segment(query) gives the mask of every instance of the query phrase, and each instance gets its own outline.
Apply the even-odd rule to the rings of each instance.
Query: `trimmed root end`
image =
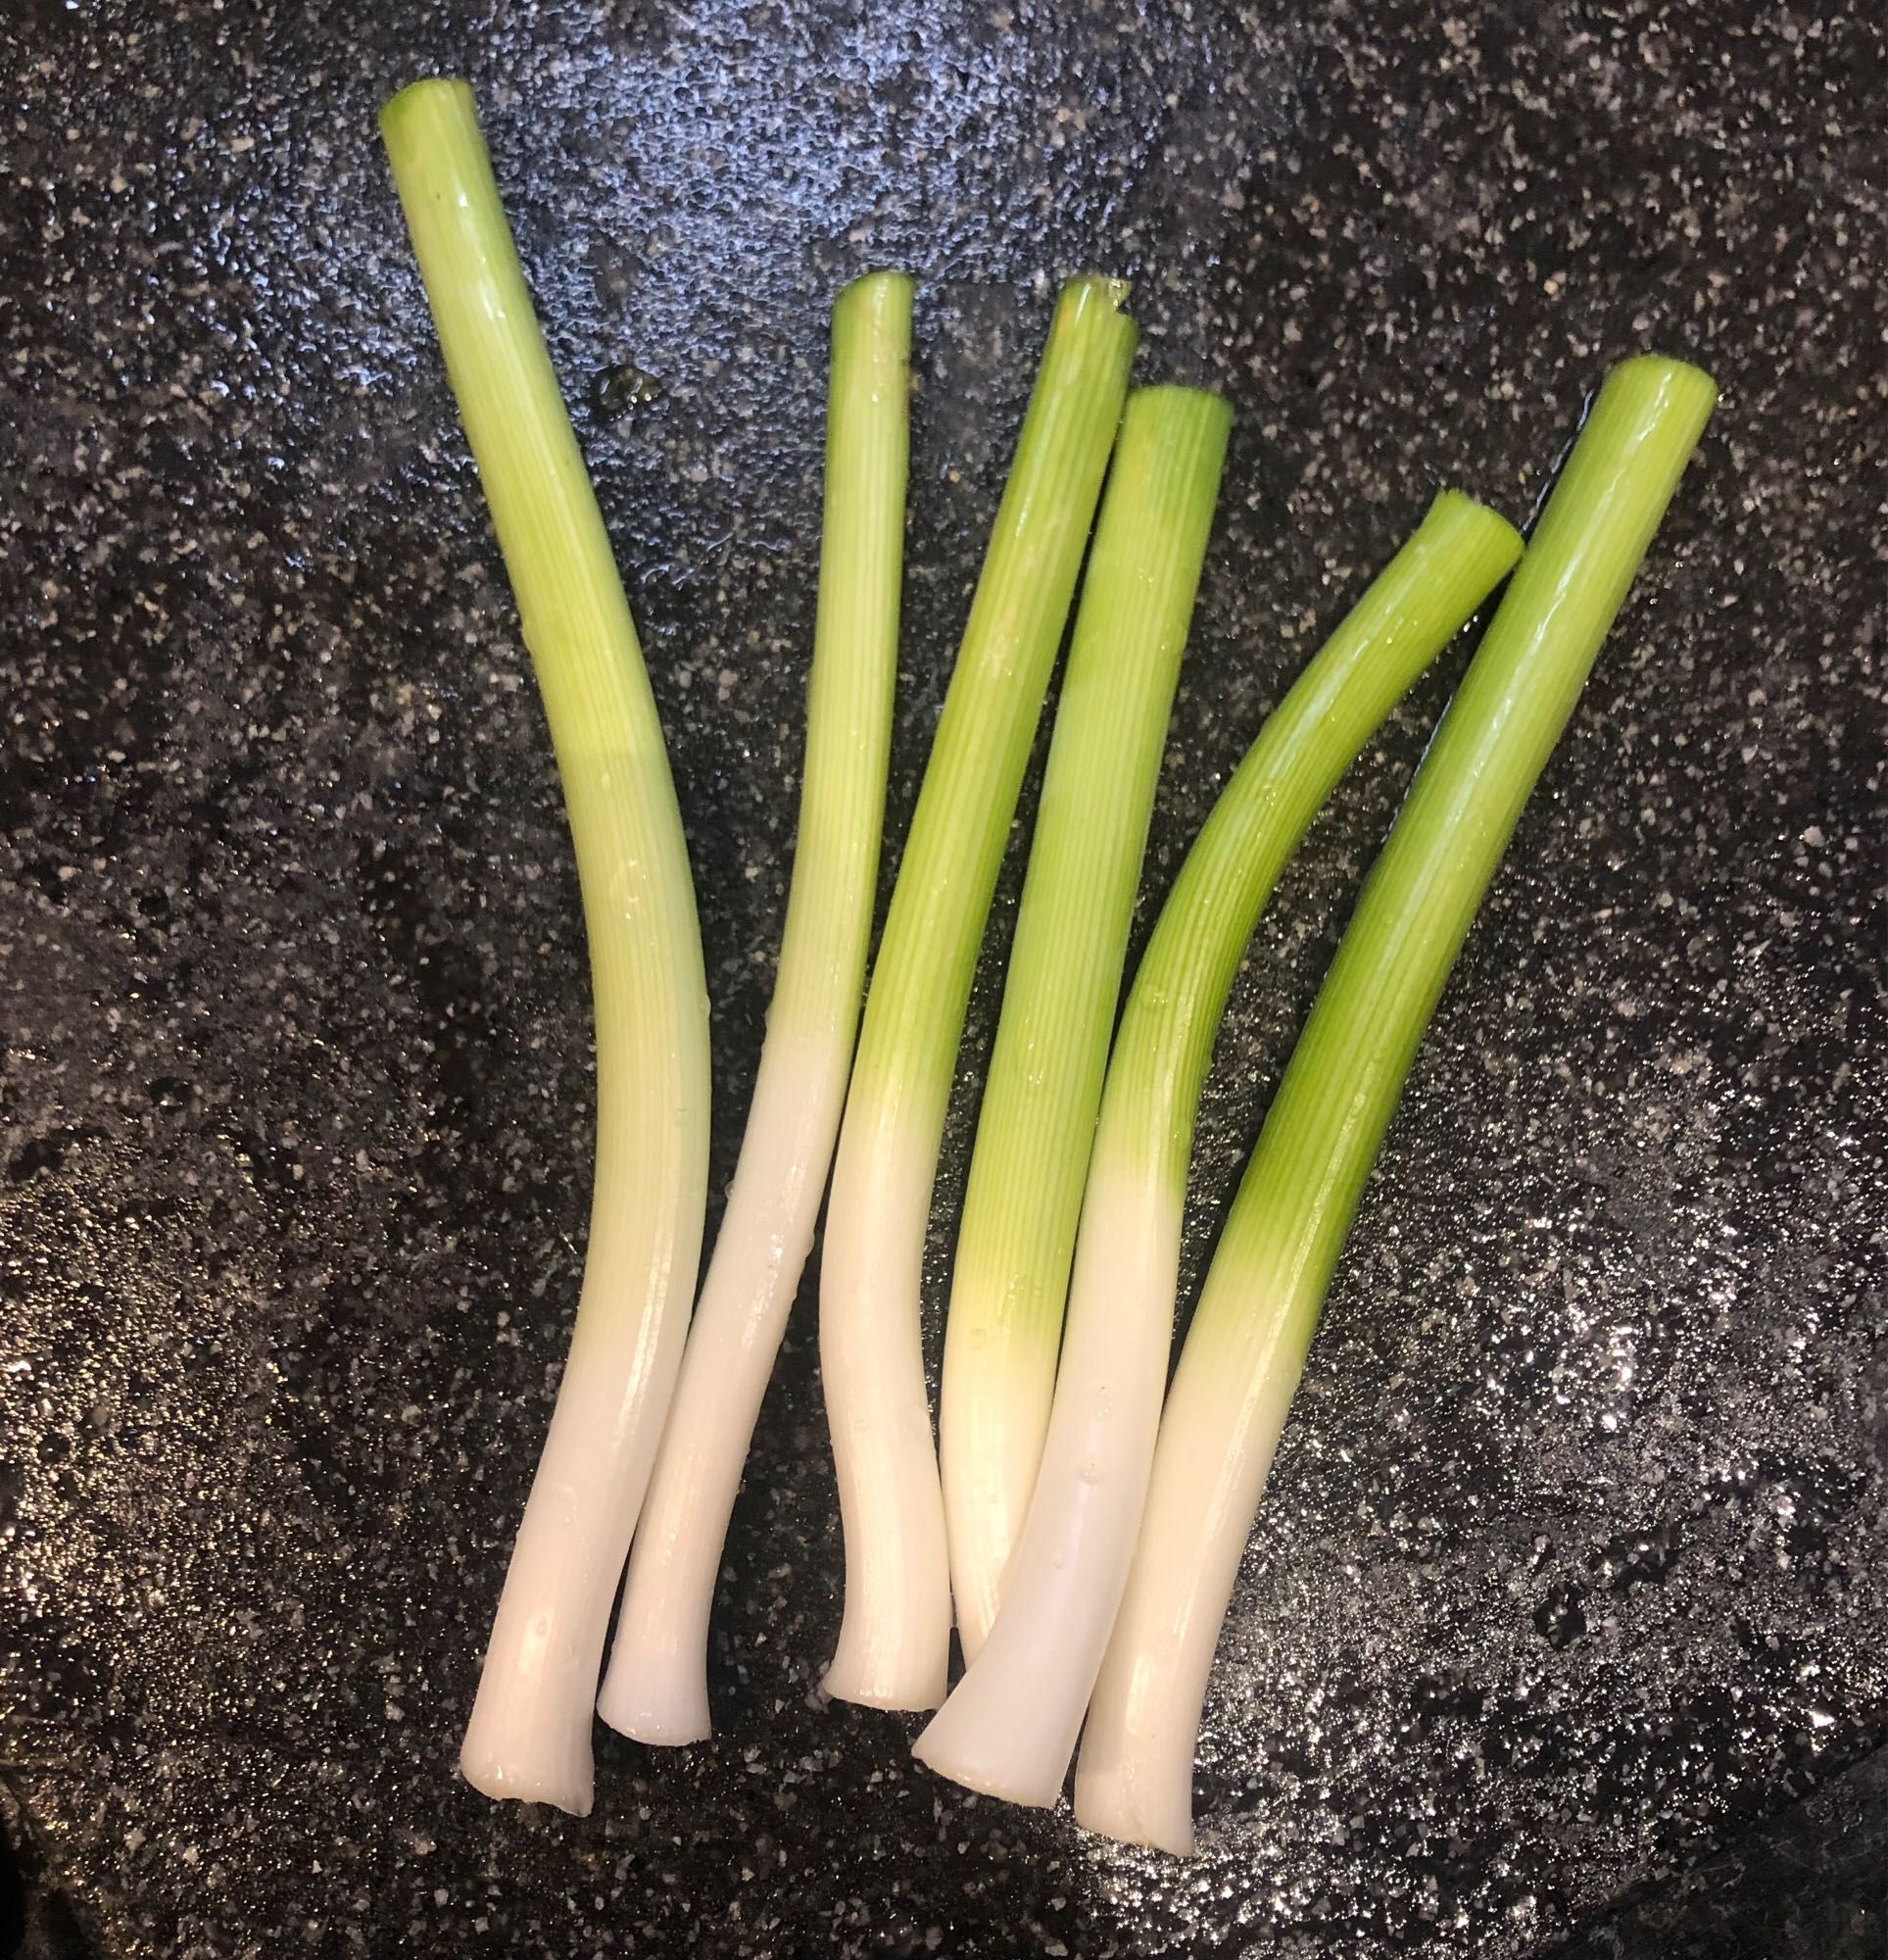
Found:
[[[892,1712],[927,1712],[939,1708],[944,1698],[947,1682],[947,1651],[939,1653],[934,1662],[890,1664],[881,1659],[877,1664],[864,1663],[848,1649],[843,1629],[840,1645],[822,1683],[822,1690],[832,1698]]]
[[[913,1756],[941,1776],[977,1792],[1025,1807],[1045,1808],[1053,1807],[1061,1792],[1062,1778],[1038,1763],[1027,1763],[977,1748],[975,1739],[962,1733],[968,1725],[952,1718],[948,1705],[922,1733],[913,1745]]]
[[[1177,1769],[1151,1776],[1143,1764],[1138,1773],[1117,1766],[1098,1771],[1085,1758],[1078,1764],[1074,1804],[1076,1821],[1081,1827],[1125,1843],[1140,1845],[1188,1858],[1195,1850],[1191,1806],[1191,1750]]]
[[[614,1656],[597,1703],[597,1714],[609,1729],[633,1740],[653,1746],[681,1746],[710,1740],[712,1729],[705,1680],[700,1668],[685,1680],[679,1668],[671,1678],[660,1679],[633,1664],[623,1664],[620,1654]]]
[[[483,1743],[469,1732],[460,1758],[460,1772],[467,1784],[487,1798],[550,1804],[577,1818],[589,1815],[594,1799],[593,1766],[587,1746],[578,1754],[567,1749],[532,1754],[515,1750],[505,1751]]]
[[[1075,1812],[1077,1823],[1084,1829],[1125,1843],[1144,1846],[1185,1858],[1193,1856],[1195,1845],[1190,1814],[1184,1808],[1176,1814],[1150,1817],[1116,1790],[1091,1791],[1078,1785]]]

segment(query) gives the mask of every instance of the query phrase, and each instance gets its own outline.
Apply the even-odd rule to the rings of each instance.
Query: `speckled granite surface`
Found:
[[[1802,1954],[1817,1960],[1877,1960],[1888,1946],[1888,1751],[1877,1751],[1855,1768],[1738,1838],[1731,1847],[1699,1863],[1674,1881],[1652,1885],[1555,1956],[1555,1960],[1776,1960]]]
[[[1888,1460],[1884,1460],[1882,866],[1883,40],[1861,7],[1551,5],[1523,38],[1507,6],[1136,9],[702,6],[35,5],[0,24],[0,1777],[86,1949],[118,1956],[463,1953],[1544,1953],[1608,1923],[1888,1740]],[[1239,1587],[1202,1743],[1203,1856],[1186,1868],[958,1794],[908,1762],[906,1723],[817,1702],[841,1567],[809,1313],[791,1332],[730,1544],[714,1651],[715,1743],[660,1757],[603,1735],[592,1819],[493,1808],[454,1782],[454,1744],[565,1339],[586,1201],[590,1059],[579,920],[548,745],[371,125],[381,94],[430,70],[470,74],[643,627],[692,837],[715,1004],[718,1180],[731,1168],[782,909],[815,565],[825,306],[850,270],[903,263],[922,277],[905,651],[890,835],[899,837],[1056,276],[1089,266],[1135,277],[1146,374],[1212,379],[1238,410],[1227,495],[1155,824],[1154,896],[1270,702],[1442,480],[1525,515],[1604,364],[1650,343],[1710,365],[1725,402],[1452,985],[1360,1221]],[[1208,1099],[1189,1274],[1461,651],[1417,692],[1316,829],[1256,940]],[[967,1064],[991,1035],[995,971],[980,987]],[[625,363],[660,386],[623,414]]]

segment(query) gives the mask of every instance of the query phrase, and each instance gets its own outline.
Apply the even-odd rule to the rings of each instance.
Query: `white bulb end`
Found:
[[[1096,1772],[1089,1768],[1086,1752],[1076,1780],[1075,1818],[1081,1827],[1125,1843],[1141,1845],[1189,1858],[1195,1849],[1191,1805],[1191,1754],[1172,1766],[1162,1764],[1156,1773]]]
[[[697,1652],[692,1658],[645,1650],[632,1651],[619,1637],[597,1705],[598,1716],[613,1731],[633,1740],[654,1746],[680,1746],[710,1740],[712,1730],[703,1656]]]
[[[583,1707],[581,1725],[562,1719],[544,1720],[541,1713],[526,1720],[514,1720],[503,1711],[493,1714],[478,1704],[465,1734],[459,1764],[460,1775],[475,1789],[488,1798],[549,1804],[576,1817],[588,1816],[595,1800],[589,1709]]]
[[[823,1692],[836,1699],[892,1712],[926,1712],[939,1708],[944,1699],[947,1683],[947,1628],[944,1643],[937,1644],[936,1659],[911,1655],[896,1658],[860,1651],[858,1643],[848,1643],[844,1633],[822,1683]]]
[[[972,1790],[1022,1806],[1046,1809],[1057,1802],[1071,1752],[1059,1737],[1046,1736],[1026,1718],[1002,1734],[992,1729],[988,1709],[965,1712],[962,1685],[916,1740],[912,1755],[939,1774]]]

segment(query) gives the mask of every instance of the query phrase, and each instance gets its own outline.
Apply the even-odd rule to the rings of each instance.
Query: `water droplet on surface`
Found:
[[[630,361],[604,368],[594,382],[594,395],[598,413],[608,420],[619,421],[658,399],[663,391],[659,379]]]
[[[1587,1632],[1587,1622],[1583,1607],[1586,1588],[1576,1580],[1567,1580],[1555,1585],[1533,1614],[1535,1629],[1556,1648],[1566,1648]]]

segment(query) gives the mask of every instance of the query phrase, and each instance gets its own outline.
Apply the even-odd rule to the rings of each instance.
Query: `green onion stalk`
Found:
[[[1127,404],[1086,574],[1056,717],[957,1238],[943,1369],[940,1449],[956,1624],[966,1660],[976,1656],[995,1612],[1001,1578],[1028,1505],[1046,1431],[1071,1259],[1122,977],[1132,914],[1173,699],[1219,489],[1232,413],[1220,398],[1194,389],[1138,388]]]
[[[1022,779],[1120,418],[1137,336],[1119,282],[1084,277],[1063,288],[932,747],[870,984],[829,1197],[820,1277],[820,1357],[844,1529],[847,1585],[840,1637],[824,1687],[836,1697],[893,1709],[934,1707],[944,1690],[951,1616],[944,1518],[923,1364],[919,1312],[922,1258],[940,1147],[972,977]]]
[[[833,316],[822,550],[798,838],[778,973],[743,1146],[637,1532],[599,1711],[610,1726],[646,1743],[687,1743],[710,1735],[705,1660],[708,1623],[726,1533],[761,1402],[809,1250],[841,1118],[860,1012],[877,877],[897,653],[907,456],[911,280],[882,271],[854,281],[840,294]]]
[[[1329,793],[1398,699],[1503,578],[1520,553],[1520,537],[1504,519],[1460,495],[1445,491],[1272,714],[1209,815],[1166,902],[1131,991],[1108,1068],[1078,1233],[1063,1346],[1040,1470],[994,1621],[979,1654],[916,1744],[916,1755],[955,1782],[1025,1804],[1049,1805],[1059,1793],[1126,1578],[1151,1463],[1171,1340],[1187,1164],[1201,1087],[1234,972],[1274,883]]]
[[[466,84],[435,79],[409,87],[385,105],[380,122],[451,379],[507,565],[551,729],[578,866],[591,968],[599,1084],[592,1213],[580,1298],[562,1381],[505,1582],[460,1756],[462,1775],[486,1795],[546,1801],[582,1815],[592,1803],[591,1723],[607,1622],[680,1358],[703,1228],[709,1114],[708,1022],[701,940],[679,808],[641,649],[609,545],[529,298]]]
[[[1438,730],[1369,879],[1275,1098],[1215,1254],[1163,1414],[1138,1544],[1084,1734],[1074,1800],[1079,1822],[1113,1837],[1185,1854],[1191,1849],[1190,1787],[1195,1740],[1213,1653],[1252,1519],[1336,1261],[1421,1038],[1527,798],[1553,751],[1717,399],[1711,379],[1685,364],[1647,357],[1624,362],[1608,376],[1497,613]]]

